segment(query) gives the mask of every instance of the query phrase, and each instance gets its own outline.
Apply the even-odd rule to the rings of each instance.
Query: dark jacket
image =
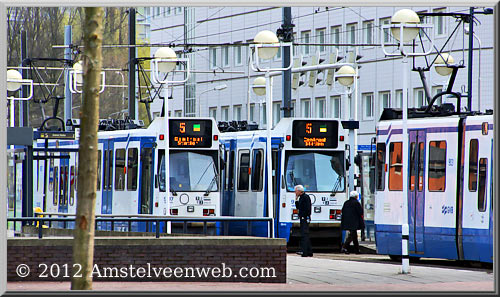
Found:
[[[298,211],[299,218],[308,217],[310,217],[311,213],[311,201],[309,195],[308,195],[304,193],[303,194],[299,196],[299,199],[296,204]]]
[[[342,208],[341,223],[341,228],[344,230],[359,230],[364,228],[363,210],[360,204],[356,198],[351,198],[345,202]]]

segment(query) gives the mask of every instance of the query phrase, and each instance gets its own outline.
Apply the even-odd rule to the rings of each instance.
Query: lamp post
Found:
[[[185,58],[178,58],[174,50],[167,47],[162,47],[157,50],[154,55],[154,59],[152,59],[152,82],[160,84],[165,84],[168,91],[169,84],[179,84],[184,83],[189,79],[190,69],[189,60]],[[166,210],[168,217],[170,214],[170,187],[169,164],[169,133],[168,96],[165,95],[164,104],[165,133],[166,135],[164,144],[165,146],[165,184],[167,199],[167,206]],[[186,73],[184,79],[177,81],[167,79],[169,73],[171,73],[176,67],[177,63],[185,63]],[[167,224],[167,233],[171,234],[171,223],[170,220]],[[165,79],[160,79],[160,73],[165,73]]]
[[[262,68],[259,62],[259,58],[263,60],[268,60],[273,58],[281,47],[289,47],[291,52],[291,56],[293,56],[293,48],[291,43],[280,43],[277,37],[273,32],[266,30],[257,33],[254,39],[254,44],[250,44],[250,49],[254,51],[250,54],[250,64],[253,70],[257,72],[265,72],[265,82],[266,86],[265,90],[266,98],[266,132],[267,136],[266,143],[267,169],[267,198],[268,216],[273,219],[268,232],[271,238],[274,238],[274,208],[273,193],[272,172],[271,139],[272,111],[272,78],[270,74],[271,71],[285,71],[291,69],[292,65],[292,60],[288,66],[289,67],[275,68]]]
[[[14,100],[30,100],[33,95],[33,81],[28,79],[23,79],[21,74],[19,71],[12,69],[7,70],[7,91],[11,92],[15,92],[19,90],[22,85],[29,84],[30,86],[30,92],[28,97],[23,97],[7,96],[7,99],[11,100],[10,102],[9,117],[10,127],[14,127],[15,123],[14,119],[15,115]]]
[[[356,138],[355,131],[356,127],[351,123],[355,121],[356,114],[355,110],[355,106],[357,102],[352,103],[352,94],[357,84],[353,85],[356,80],[357,82],[357,70],[352,67],[348,65],[343,65],[335,74],[335,80],[339,82],[343,86],[347,88],[345,92],[339,92],[334,85],[334,87],[337,92],[346,95],[350,103],[350,111],[349,122],[351,122],[349,125],[349,161],[351,165],[349,172],[349,192],[354,190],[354,164],[355,142]]]
[[[402,89],[403,95],[402,118],[402,178],[402,213],[402,267],[401,274],[409,274],[409,264],[408,245],[409,235],[408,212],[408,188],[407,184],[408,180],[408,131],[407,127],[408,109],[408,56],[424,56],[429,54],[432,48],[431,45],[428,52],[420,53],[405,51],[405,45],[410,47],[417,36],[421,28],[432,28],[432,25],[424,25],[420,24],[420,19],[416,13],[409,9],[403,9],[398,11],[392,16],[390,25],[384,25],[383,29],[389,27],[393,36],[398,42],[398,47],[399,53],[390,53],[386,52],[382,33],[381,38],[382,48],[386,56],[402,56],[403,74],[403,85]]]
[[[219,85],[209,89],[203,91],[198,94],[198,97],[201,98],[201,95],[208,92],[213,91],[218,91],[223,90],[227,88],[227,86],[226,84],[222,84],[220,85]],[[201,102],[198,102],[198,116],[200,116],[201,110]]]

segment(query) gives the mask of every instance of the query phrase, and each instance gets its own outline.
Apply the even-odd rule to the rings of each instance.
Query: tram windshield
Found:
[[[218,191],[218,187],[217,176],[218,176],[216,163],[217,157],[217,151],[170,151],[170,162],[169,166],[170,172],[170,187],[171,191],[180,191],[184,192],[195,191]],[[165,168],[164,155],[160,165],[160,171],[159,186],[161,191],[165,191],[166,186],[165,175]]]
[[[286,153],[285,168],[287,191],[294,191],[294,186],[299,184],[303,185],[306,191],[311,192],[341,192],[345,191],[344,152],[334,151],[317,152],[303,151],[289,151]]]

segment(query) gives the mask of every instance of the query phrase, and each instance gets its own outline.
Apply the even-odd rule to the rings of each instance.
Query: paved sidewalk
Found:
[[[287,284],[228,283],[170,282],[94,282],[93,289],[99,291],[206,291],[232,291],[236,290],[248,292],[265,291],[406,291],[494,291],[494,278],[491,270],[471,270],[454,267],[450,268],[440,268],[412,265],[410,274],[404,275],[400,274],[401,265],[397,263],[381,263],[366,261],[360,261],[364,256],[368,259],[376,259],[386,257],[378,255],[358,255],[357,261],[339,260],[340,254],[319,254],[312,258],[304,258],[291,253],[287,257]],[[30,290],[43,291],[62,291],[70,289],[70,282],[9,282],[6,288],[10,291]],[[334,257],[337,259],[331,259],[327,257]]]

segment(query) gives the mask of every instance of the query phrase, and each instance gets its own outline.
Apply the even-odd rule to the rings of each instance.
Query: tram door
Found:
[[[409,168],[410,172],[410,178],[408,183],[409,189],[408,205],[409,233],[409,249],[410,253],[419,254],[423,254],[424,250],[424,225],[425,179],[425,169],[424,171],[425,157],[426,137],[425,130],[409,130],[410,156]]]
[[[153,194],[153,189],[152,185],[153,177],[153,150],[151,146],[147,147],[141,147],[141,152],[140,171],[141,169],[140,178],[140,210],[139,214],[152,214]],[[169,193],[168,189],[166,193]]]

